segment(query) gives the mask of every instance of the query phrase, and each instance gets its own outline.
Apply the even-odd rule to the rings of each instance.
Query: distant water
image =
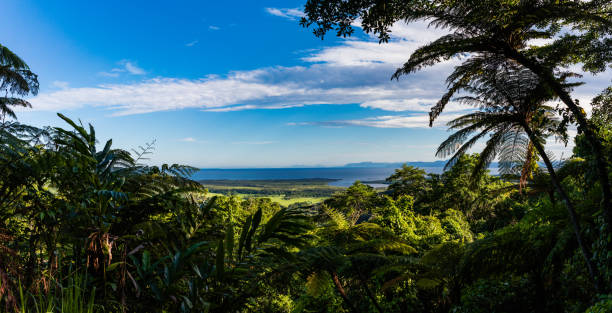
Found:
[[[331,167],[329,168],[266,168],[244,169],[203,169],[197,172],[192,178],[195,180],[262,180],[285,179],[310,179],[314,178],[337,179],[337,181],[331,182],[330,185],[345,187],[352,185],[356,180],[363,181],[370,181],[383,180],[394,173],[395,168],[365,167],[357,167],[353,168],[349,167]],[[442,173],[443,167],[422,167],[427,173]],[[496,169],[491,169],[491,173],[496,173]],[[380,185],[374,184],[370,184],[376,187]]]

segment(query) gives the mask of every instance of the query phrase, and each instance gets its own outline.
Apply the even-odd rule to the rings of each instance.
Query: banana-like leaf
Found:
[[[252,240],[255,233],[261,221],[262,215],[262,210],[260,207],[253,216],[253,217],[250,229],[247,235],[245,243],[246,253],[250,253],[252,249]]]
[[[247,235],[249,231],[251,224],[252,220],[252,216],[248,216],[244,223],[239,240],[238,256],[236,256],[240,259],[242,259],[242,253]]]
[[[225,259],[224,253],[224,245],[223,240],[220,240],[218,246],[216,256],[216,270],[217,278],[220,282],[221,281],[223,280],[224,272],[224,257]]]
[[[233,257],[234,241],[234,231],[233,222],[230,221],[227,228],[226,232],[225,241],[226,246],[227,260],[231,262]]]

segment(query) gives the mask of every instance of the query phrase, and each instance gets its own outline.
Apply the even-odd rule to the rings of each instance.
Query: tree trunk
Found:
[[[551,180],[567,209],[570,220],[575,233],[578,245],[584,258],[590,276],[596,289],[600,292],[598,280],[598,272],[597,268],[593,266],[590,252],[584,243],[581,233],[581,229],[576,211],[567,194],[561,185],[553,166],[537,136],[533,132],[529,126],[525,123],[521,125],[534,145],[534,146],[542,158],[549,172]]]
[[[554,189],[552,190],[548,190],[548,194],[552,205],[554,206],[556,199],[555,201]]]
[[[355,313],[359,313],[350,301],[342,285],[339,280],[338,274],[334,271],[330,271],[332,278],[338,292],[341,296],[351,312]]]
[[[546,313],[546,301],[542,301],[543,299],[547,299],[546,293],[543,282],[542,275],[541,276],[542,270],[538,269],[531,272],[530,275],[535,284],[535,299],[540,299],[535,302],[535,312],[540,313]]]
[[[523,55],[514,49],[509,48],[504,51],[506,55],[531,70],[541,79],[548,84],[569,109],[576,118],[592,148],[597,167],[597,171],[603,194],[603,216],[608,233],[612,224],[612,194],[605,157],[603,154],[603,148],[600,141],[583,113],[582,109],[574,102],[568,92],[565,91],[559,82],[555,78],[553,73],[534,61]]]
[[[25,279],[25,283],[23,287],[30,288],[34,280],[34,275],[36,264],[37,259],[36,254],[36,238],[34,234],[34,229],[30,233],[30,237],[28,240],[28,260],[25,267],[25,274],[24,272]]]
[[[380,306],[378,302],[371,291],[367,284],[367,280],[361,272],[359,272],[360,280],[361,280],[361,284],[366,293],[366,294],[368,297],[372,302],[379,313],[383,313],[383,311]]]

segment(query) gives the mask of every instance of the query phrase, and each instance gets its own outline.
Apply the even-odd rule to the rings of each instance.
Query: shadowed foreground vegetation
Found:
[[[308,0],[302,24],[321,37],[330,31],[349,36],[356,22],[361,22],[364,30],[379,35],[382,43],[389,39],[389,28],[398,21],[426,20],[453,32],[415,51],[395,75],[396,79],[459,54],[465,56],[447,79],[448,91],[429,113],[433,122],[451,100],[474,106],[474,110],[448,123],[452,135],[440,145],[436,155],[450,159],[444,174],[430,174],[405,165],[388,178],[389,187],[383,192],[358,182],[319,204],[283,206],[265,198],[246,198],[207,194],[205,187],[189,178],[196,169],[181,165],[145,165],[152,144],[131,151],[115,148],[112,141],[98,142],[94,127],[58,114],[65,126],[40,128],[18,123],[12,108],[31,106],[23,97],[37,93],[38,78],[18,56],[0,44],[0,182],[0,311],[7,312],[524,312],[612,312],[612,251],[610,169],[612,150],[612,87],[593,98],[590,119],[571,95],[578,75],[567,70],[570,65],[580,65],[585,72],[600,73],[611,65],[612,22],[610,1],[382,1]],[[550,139],[568,140],[568,128],[578,128],[572,157],[557,161],[545,148]],[[501,176],[491,176],[486,169],[493,160],[499,160]],[[480,153],[468,153],[481,138],[486,143]],[[531,39],[549,39],[543,46],[530,46]],[[266,189],[253,182],[252,190]],[[294,186],[301,193],[308,187]]]

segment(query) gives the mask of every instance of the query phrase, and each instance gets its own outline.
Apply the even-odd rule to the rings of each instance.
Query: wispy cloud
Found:
[[[217,112],[227,112],[257,109],[279,109],[321,104],[356,104],[373,110],[377,117],[373,120],[352,121],[350,125],[362,125],[374,127],[390,127],[412,125],[417,122],[413,116],[378,118],[384,115],[381,111],[413,113],[429,111],[445,90],[444,79],[458,61],[447,61],[442,64],[402,78],[398,81],[391,81],[390,76],[406,59],[415,48],[439,36],[442,31],[427,28],[425,23],[415,23],[408,26],[400,23],[392,27],[392,41],[387,44],[379,44],[375,38],[369,37],[358,40],[344,40],[340,44],[313,51],[303,52],[305,65],[289,67],[275,66],[246,71],[231,72],[226,75],[211,75],[201,79],[155,78],[127,84],[108,84],[89,87],[63,89],[40,94],[31,100],[35,110],[55,110],[95,106],[110,109],[115,116],[192,108]],[[577,87],[574,93],[584,105],[609,82],[612,75],[610,71],[595,78],[585,75],[588,85]],[[119,62],[121,66],[103,74],[114,77],[122,73],[141,75],[146,72],[133,61],[124,60]],[[268,13],[280,16],[298,16],[298,9],[277,9],[267,8]],[[451,102],[446,108],[445,114],[462,111],[467,108]],[[350,122],[335,123],[327,123],[328,127],[340,127]],[[425,114],[421,114],[419,122],[425,121]]]
[[[194,46],[200,42],[197,40],[192,41],[190,42],[185,44],[185,46],[190,47]]]
[[[135,62],[127,60],[122,60],[117,63],[121,67],[114,68],[109,71],[97,73],[102,76],[109,77],[118,77],[122,73],[128,73],[134,75],[142,75],[146,74],[146,71],[138,66]]]
[[[113,70],[117,70],[115,68],[109,72],[99,72],[98,75],[106,77],[117,77],[119,76],[119,72]]]
[[[208,29],[213,31],[220,30],[220,27],[212,25],[211,24],[208,28]]]
[[[411,98],[395,99],[383,98],[371,101],[366,101],[360,104],[360,106],[366,108],[379,109],[387,111],[401,112],[406,111],[429,112],[432,106],[436,104],[439,100],[437,92],[434,97],[428,98],[418,98],[420,97]],[[444,109],[445,112],[455,112],[473,109],[473,107],[466,104],[462,104],[455,101],[449,101],[446,105]]]
[[[192,108],[222,112],[252,109],[278,109],[318,104],[359,104],[365,107],[396,111],[404,110],[427,111],[430,104],[441,91],[442,85],[435,86],[418,75],[413,79],[400,82],[390,82],[386,77],[377,82],[373,82],[371,73],[349,70],[344,73],[334,73],[325,68],[295,68],[274,68],[245,72],[236,72],[224,77],[214,77],[197,80],[158,78],[132,84],[111,84],[80,88],[70,88],[42,94],[32,99],[32,103],[37,110],[56,110],[62,108],[78,108],[86,105],[104,107],[114,110],[117,115],[124,115]],[[417,98],[411,103],[405,99]],[[318,75],[326,75],[324,80]],[[431,99],[424,102],[418,99]]]
[[[380,128],[429,128],[429,118],[428,114],[410,114],[412,115],[390,116],[380,116],[362,119],[346,120],[325,121],[305,122],[297,122],[287,123],[291,126],[312,126],[335,127],[358,126]],[[460,116],[460,114],[446,114],[437,119],[434,126],[444,126],[449,121]]]
[[[53,87],[61,89],[65,89],[69,88],[69,83],[64,81],[53,81],[52,84]]]
[[[290,67],[275,66],[248,71],[232,72],[224,76],[211,76],[197,80],[162,78],[127,84],[109,84],[83,88],[73,88],[42,94],[32,100],[37,110],[56,110],[60,108],[78,108],[86,105],[104,107],[113,110],[115,115],[121,115],[190,108],[197,108],[209,111],[224,112],[255,109],[277,109],[319,104],[357,104],[367,108],[390,111],[426,111],[445,88],[440,79],[451,69],[450,65],[437,67],[435,70],[416,74],[398,82],[389,80],[391,74],[422,41],[432,37],[424,26],[416,26],[417,30],[398,26],[394,28],[402,37],[388,44],[379,45],[374,38],[363,40],[348,40],[338,45],[304,53],[308,53],[303,59],[307,65]],[[116,76],[121,73],[144,74],[144,70],[131,61],[120,61],[121,67],[112,70],[105,75]],[[283,9],[267,8],[268,13],[283,17],[299,17],[302,13],[297,9]],[[409,38],[417,33],[419,37]]]
[[[367,40],[347,39],[340,45],[325,48],[302,58],[308,62],[321,62],[333,66],[338,66],[355,67],[359,66],[366,67],[375,67],[382,64],[391,64],[397,67],[401,66],[407,59],[411,52],[424,44],[430,42],[443,35],[448,33],[443,30],[429,28],[426,23],[419,22],[408,25],[404,23],[397,23],[391,27],[390,32],[392,36],[390,42],[384,44],[380,44],[377,37],[370,35]],[[458,63],[456,60],[442,62],[447,66]]]
[[[232,144],[243,145],[263,145],[274,144],[278,142],[276,141],[239,141],[235,142],[232,142]]]
[[[211,142],[207,140],[202,140],[192,137],[186,137],[184,138],[178,139],[178,141],[188,143],[194,143],[203,144]]]
[[[122,61],[123,64],[126,71],[131,74],[136,75],[142,75],[146,74],[146,71],[143,69],[139,67],[134,63],[130,61]]]
[[[272,15],[285,18],[291,20],[296,20],[304,15],[303,11],[302,11],[298,8],[265,8],[266,12]]]

